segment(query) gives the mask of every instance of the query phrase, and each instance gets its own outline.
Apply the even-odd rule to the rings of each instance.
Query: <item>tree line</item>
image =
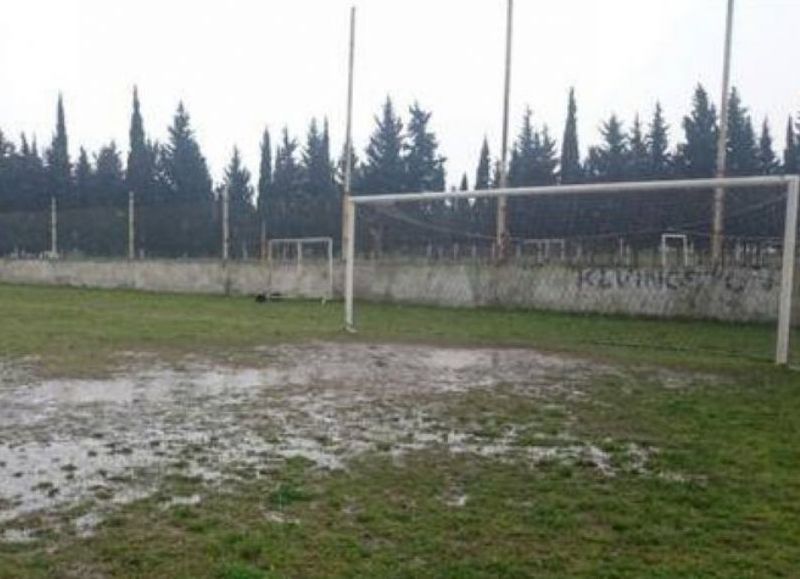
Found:
[[[152,256],[218,255],[220,239],[220,199],[225,193],[229,199],[233,255],[255,254],[261,234],[271,237],[328,236],[338,239],[341,229],[341,197],[345,152],[333,157],[327,120],[312,119],[301,142],[284,127],[275,144],[268,128],[263,131],[258,177],[253,178],[235,147],[220,182],[214,183],[184,104],[179,103],[163,143],[147,137],[138,92],[134,88],[127,153],[112,141],[92,154],[80,147],[77,159],[70,159],[64,101],[58,96],[55,131],[49,144],[41,153],[36,139],[22,134],[16,142],[0,133],[0,252],[46,247],[47,227],[42,221],[53,198],[58,202],[61,249],[113,255],[124,253],[128,192],[135,192],[137,247]],[[581,157],[577,127],[578,108],[574,91],[569,91],[565,126],[558,142],[547,126],[536,126],[530,108],[524,112],[510,154],[507,185],[517,186],[709,177],[714,175],[719,116],[705,89],[698,84],[678,132],[669,127],[658,102],[644,121],[638,115],[627,125],[613,114],[600,127],[600,139]],[[510,200],[510,232],[517,238],[638,236],[645,241],[665,230],[704,232],[710,219],[710,197],[679,192],[662,195],[605,196]],[[415,102],[403,116],[388,97],[374,120],[374,127],[364,151],[353,154],[352,188],[355,194],[446,190],[446,162],[431,124],[432,113]],[[435,242],[489,243],[494,233],[494,201],[479,199],[472,201],[430,203],[367,211],[358,235],[376,252]],[[729,96],[726,174],[735,176],[797,173],[800,162],[800,123],[788,119],[783,150],[777,152],[767,119],[757,128],[736,87]],[[781,212],[767,190],[731,194],[728,212],[729,229],[738,236],[770,236],[781,227]],[[463,190],[498,187],[499,163],[484,137],[474,175],[462,174],[457,187]]]

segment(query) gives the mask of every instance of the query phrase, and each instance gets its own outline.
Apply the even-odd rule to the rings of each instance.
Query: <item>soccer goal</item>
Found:
[[[564,311],[753,322],[777,321],[775,362],[788,364],[792,311],[800,175],[765,176],[541,186],[485,190],[384,194],[352,196],[346,206],[344,304],[345,327],[352,332],[356,329],[354,298],[454,306],[490,305]],[[712,193],[719,189],[725,190],[724,231],[720,247],[712,235]],[[743,240],[770,239],[770,249],[757,266],[741,264]],[[509,206],[509,236],[494,240],[493,198],[506,198]],[[536,260],[516,260],[533,238],[559,240]],[[685,259],[667,260],[668,246],[678,244]],[[431,254],[459,257],[448,262],[429,259]],[[410,256],[415,245],[427,247],[415,261]],[[665,231],[681,231],[681,236],[664,236]],[[471,252],[447,249],[472,246]],[[432,244],[442,249],[431,253]]]
[[[267,241],[267,253],[268,281],[267,295],[274,297],[280,296],[285,297],[316,298],[321,299],[323,303],[332,299],[334,290],[333,253],[333,240],[329,237],[308,237],[304,238],[291,238],[271,239]]]

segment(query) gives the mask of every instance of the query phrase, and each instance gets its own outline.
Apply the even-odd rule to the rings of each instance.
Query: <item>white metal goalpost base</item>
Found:
[[[781,279],[778,314],[775,362],[780,365],[788,364],[798,215],[798,198],[800,194],[800,175],[773,175],[767,176],[715,178],[682,180],[672,180],[543,186],[466,191],[406,193],[352,196],[346,204],[346,245],[343,249],[345,256],[345,327],[347,331],[355,331],[354,318],[354,279],[356,212],[358,205],[374,205],[463,199],[569,195],[615,193],[653,193],[678,190],[700,191],[718,189],[739,189],[751,187],[783,187],[787,192]]]

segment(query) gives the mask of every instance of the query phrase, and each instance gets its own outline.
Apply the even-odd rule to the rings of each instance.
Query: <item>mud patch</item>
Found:
[[[484,436],[446,418],[448,405],[460,396],[501,387],[540,402],[545,410],[558,401],[586,395],[589,378],[604,370],[581,361],[520,349],[444,348],[397,345],[314,344],[258,348],[264,366],[256,368],[216,367],[202,360],[189,359],[177,367],[135,357],[108,380],[35,380],[23,371],[4,371],[0,391],[0,525],[35,513],[88,505],[89,510],[72,522],[79,536],[91,534],[107,509],[152,495],[166,480],[179,479],[212,486],[255,477],[268,477],[288,459],[304,459],[321,469],[345,469],[350,459],[365,452],[382,452],[401,460],[406,453],[432,448],[490,458],[528,461],[532,464],[553,461],[587,465],[612,476],[612,459],[596,447],[564,436],[560,444],[541,446],[520,443],[517,429],[507,429],[497,436]],[[192,505],[200,495],[174,496],[162,506]],[[637,465],[647,459],[636,454]]]

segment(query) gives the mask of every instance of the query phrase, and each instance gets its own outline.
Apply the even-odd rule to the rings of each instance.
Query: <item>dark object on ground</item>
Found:
[[[272,293],[260,293],[255,296],[255,301],[258,303],[267,303],[267,302],[281,299],[285,296],[278,292],[274,292]]]

